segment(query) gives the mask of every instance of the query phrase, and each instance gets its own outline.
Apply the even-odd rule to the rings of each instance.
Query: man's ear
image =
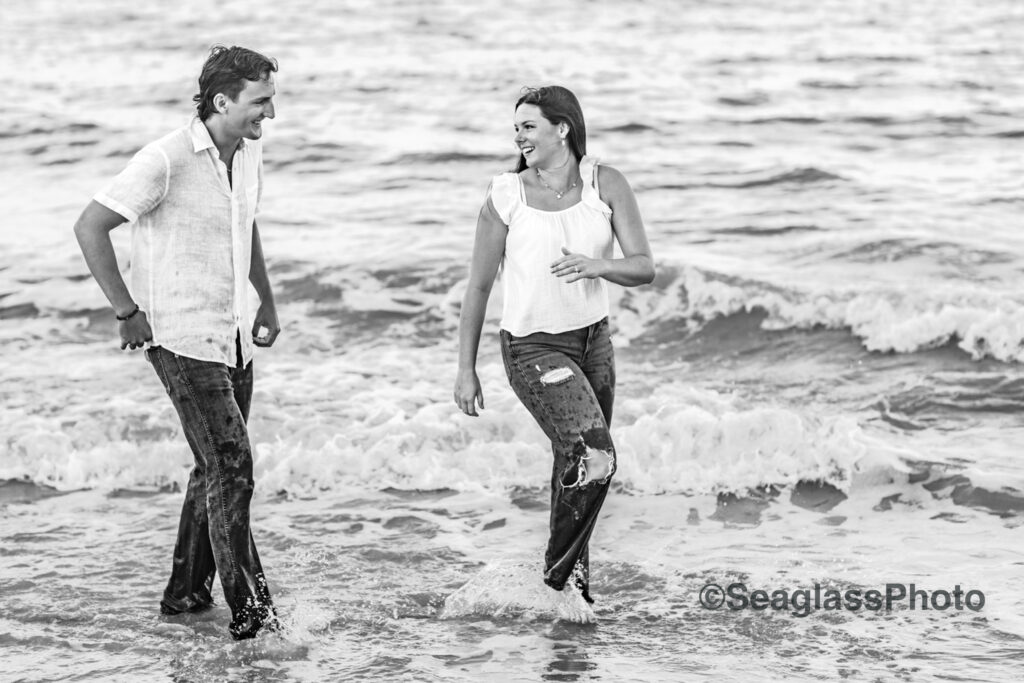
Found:
[[[227,109],[229,98],[222,93],[217,93],[213,98],[212,103],[213,101],[214,108],[218,113],[225,114],[227,113]]]

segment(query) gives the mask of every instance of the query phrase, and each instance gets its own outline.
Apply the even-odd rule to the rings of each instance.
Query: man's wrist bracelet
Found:
[[[125,316],[122,316],[115,314],[116,319],[120,321],[126,321],[130,319],[138,313],[140,309],[137,303],[131,312]]]

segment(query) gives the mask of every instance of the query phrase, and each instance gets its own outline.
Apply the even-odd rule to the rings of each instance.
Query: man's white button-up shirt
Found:
[[[146,313],[153,332],[152,344],[189,358],[237,365],[235,339],[240,336],[243,363],[249,363],[253,354],[248,295],[253,226],[262,190],[262,149],[259,140],[242,140],[233,157],[232,170],[233,184],[229,184],[227,170],[205,125],[196,117],[190,124],[144,147],[106,188],[94,197],[96,201],[133,222],[132,233],[130,287],[137,303]]]

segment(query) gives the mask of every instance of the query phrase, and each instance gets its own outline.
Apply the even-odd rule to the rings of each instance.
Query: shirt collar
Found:
[[[192,118],[189,128],[190,134],[192,140],[194,152],[198,153],[207,149],[216,147],[208,129],[199,117],[196,116]],[[235,151],[244,149],[245,145],[245,139],[241,139]]]

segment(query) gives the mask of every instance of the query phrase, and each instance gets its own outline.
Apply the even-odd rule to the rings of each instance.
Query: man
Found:
[[[281,332],[255,219],[262,188],[262,121],[274,116],[276,62],[246,48],[215,46],[203,67],[195,97],[198,113],[190,124],[144,147],[118,176],[86,206],[74,229],[89,268],[117,314],[122,350],[151,345],[145,352],[176,408],[195,459],[181,515],[170,580],[161,601],[162,614],[203,611],[213,604],[210,588],[217,572],[232,616],[229,630],[236,639],[251,638],[262,628],[277,628],[276,614],[250,530],[249,509],[253,489],[252,458],[246,424],[251,400],[253,344],[269,348]],[[126,221],[132,222],[131,292],[119,272],[109,232]],[[251,281],[261,301],[249,334],[248,285]]]

